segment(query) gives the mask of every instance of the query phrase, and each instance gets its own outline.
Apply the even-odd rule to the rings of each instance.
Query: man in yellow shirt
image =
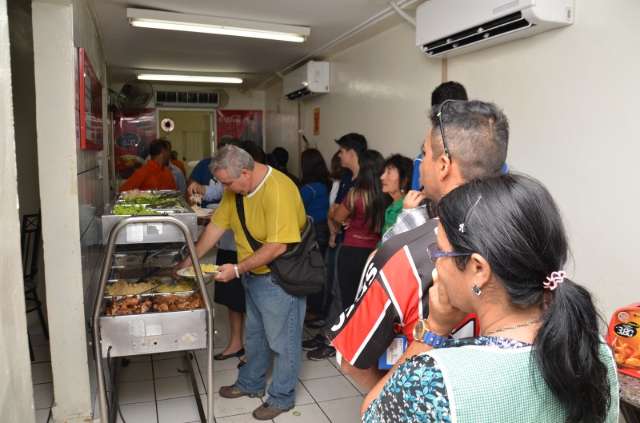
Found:
[[[286,175],[268,166],[255,162],[247,152],[235,146],[230,145],[221,149],[214,157],[210,165],[211,172],[225,188],[221,203],[195,246],[199,258],[209,251],[228,228],[233,231],[238,251],[238,264],[221,264],[216,281],[227,282],[241,275],[246,297],[247,316],[245,325],[245,347],[247,364],[241,367],[235,384],[220,388],[220,396],[227,398],[235,398],[243,396],[263,396],[266,384],[266,373],[270,365],[272,351],[274,355],[273,379],[269,387],[267,401],[253,412],[255,419],[270,420],[294,407],[295,391],[301,358],[300,348],[306,304],[306,298],[289,295],[278,284],[276,275],[270,272],[268,265],[286,251],[287,244],[301,242],[300,234],[306,222],[305,210],[297,187]],[[238,194],[242,196],[246,226],[252,236],[263,245],[255,252],[246,237],[236,209],[236,198]],[[183,265],[192,264],[187,260]]]

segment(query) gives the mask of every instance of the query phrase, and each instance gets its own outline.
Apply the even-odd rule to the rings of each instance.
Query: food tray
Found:
[[[138,314],[100,317],[99,324],[102,338],[100,342],[102,357],[106,358],[108,353],[111,357],[200,349],[207,348],[206,309],[171,312]]]
[[[174,293],[159,293],[148,295],[143,294],[135,295],[112,297],[105,302],[105,309],[103,314],[110,317],[121,316],[149,314],[184,311],[188,311],[202,308],[204,305],[202,298],[199,292],[191,291],[190,292]],[[170,310],[166,300],[172,297],[190,298],[198,296],[193,300],[197,305],[175,310]],[[132,306],[141,308],[130,313],[119,312],[109,313],[110,308],[114,302],[118,302],[122,304],[129,302]],[[166,310],[162,310],[162,306],[166,306]]]
[[[147,267],[156,267],[161,268],[172,267],[179,262],[181,258],[179,249],[172,249],[170,250],[161,250],[150,253],[146,250],[138,251],[118,252],[113,255],[113,268],[121,269],[126,268],[138,268],[144,265]]]
[[[184,237],[182,233],[176,226],[163,223],[137,223],[128,225],[121,231],[115,241],[116,245],[155,243],[163,243],[184,242]],[[110,233],[113,227],[121,221],[129,217],[124,215],[105,214],[101,217],[102,223],[102,227],[103,243],[106,244]],[[197,219],[196,214],[188,209],[189,211],[185,213],[165,213],[185,224],[194,238],[197,230]]]
[[[144,296],[181,294],[190,292],[192,293],[200,289],[194,284],[192,280],[185,278],[176,280],[172,277],[166,277],[152,277],[146,280],[140,281],[133,279],[113,279],[108,281],[103,298],[108,299],[122,297],[128,297],[140,295]],[[156,286],[145,291],[129,294],[121,294],[113,295],[109,294],[109,286],[121,281],[131,284],[150,282],[159,282]],[[188,290],[163,292],[158,290],[164,285],[176,285],[178,284],[188,284],[192,288]]]

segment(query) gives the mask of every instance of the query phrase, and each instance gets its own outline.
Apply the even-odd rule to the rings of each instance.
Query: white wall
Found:
[[[472,98],[494,101],[505,110],[512,124],[508,160],[513,169],[531,174],[546,184],[560,205],[569,231],[574,261],[567,266],[571,276],[591,289],[605,318],[617,307],[640,298],[640,285],[632,266],[640,250],[636,243],[636,209],[640,206],[637,187],[640,144],[634,140],[640,107],[640,57],[637,53],[640,42],[640,3],[634,0],[618,0],[614,4],[601,0],[577,1],[576,22],[573,26],[512,43],[449,59],[448,79],[464,83]],[[441,80],[441,61],[426,58],[414,45],[414,30],[404,23],[327,59],[332,63],[332,93],[302,101],[302,126],[309,140],[319,148],[328,159],[337,148],[332,140],[350,131],[362,132],[372,147],[387,155],[396,151],[412,157],[417,151],[425,133],[430,92]],[[295,128],[296,120],[286,122],[267,118],[267,133],[272,134]],[[275,83],[267,90],[267,108],[283,103]],[[320,106],[320,136],[313,136],[313,109]],[[284,142],[271,138],[270,148]]]
[[[545,183],[560,205],[569,230],[575,265],[567,269],[577,281],[587,286],[595,295],[606,320],[615,308],[640,299],[640,282],[633,264],[639,255],[637,213],[640,205],[638,183],[638,161],[640,145],[636,138],[640,97],[640,58],[638,54],[640,42],[640,3],[634,0],[590,0],[577,2],[576,23],[570,27],[449,60],[449,78],[464,83],[473,97],[494,101],[503,107],[512,124],[508,160],[513,168],[535,176]]]
[[[100,203],[98,172],[94,167],[96,153],[78,152],[76,132],[76,50],[73,36],[80,40],[88,39],[77,30],[78,14],[86,16],[81,9],[86,3],[68,0],[52,2],[36,0],[32,5],[38,146],[38,160],[43,223],[43,238],[46,282],[49,314],[50,343],[55,403],[53,410],[54,421],[76,422],[85,421],[91,416],[91,395],[85,321],[84,282],[91,280],[86,244],[82,238],[85,228],[79,225],[84,205]],[[100,61],[94,58],[96,71],[100,71]]]
[[[334,140],[349,132],[359,132],[366,136],[370,147],[378,150],[385,156],[398,152],[413,158],[419,151],[426,132],[431,91],[440,83],[441,75],[440,61],[428,60],[414,45],[414,29],[405,22],[366,41],[328,58],[332,66],[331,93],[302,101],[302,127],[310,142],[317,145],[328,160],[338,148]],[[320,136],[313,136],[313,107],[320,107]]]
[[[283,96],[282,80],[278,80],[269,86],[266,93],[265,117],[266,133],[266,151],[271,152],[274,148],[279,146],[285,148],[289,153],[288,171],[296,175],[300,176],[300,166],[299,157],[301,153],[300,149],[298,131],[298,102],[289,100]]]
[[[4,222],[0,226],[0,272],[2,276],[2,293],[0,300],[0,411],[2,421],[30,423],[34,421],[34,407],[29,356],[27,344],[24,293],[21,267],[17,181],[16,158],[13,123],[11,75],[9,48],[9,34],[6,1],[0,0],[0,179],[2,183],[0,190],[0,219]]]

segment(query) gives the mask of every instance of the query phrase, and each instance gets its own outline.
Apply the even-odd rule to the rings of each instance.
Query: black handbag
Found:
[[[317,242],[312,218],[307,217],[307,221],[301,233],[301,242],[287,245],[287,250],[268,265],[271,271],[277,277],[273,280],[288,294],[299,297],[310,295],[320,292],[326,283],[326,266]],[[236,194],[236,207],[239,219],[245,235],[255,253],[262,244],[251,235],[246,225],[244,213],[243,195]]]

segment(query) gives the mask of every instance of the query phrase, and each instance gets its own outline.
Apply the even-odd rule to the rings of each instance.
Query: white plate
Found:
[[[185,268],[179,269],[176,273],[176,274],[182,277],[194,279],[196,278],[195,272],[193,267],[191,266]],[[207,278],[214,276],[219,273],[218,271],[210,272],[206,272],[202,271],[203,275],[206,279]]]
[[[192,209],[198,218],[199,217],[208,217],[212,215],[214,211],[214,209],[198,207],[199,206],[193,206]]]

